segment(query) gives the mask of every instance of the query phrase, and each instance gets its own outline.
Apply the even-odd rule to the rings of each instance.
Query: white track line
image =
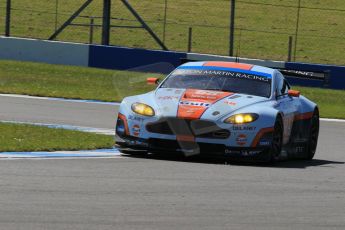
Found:
[[[340,119],[336,119],[324,118],[320,118],[321,121],[332,122],[345,123],[345,120]]]
[[[73,151],[67,151],[45,152],[6,152],[0,153],[0,160],[3,159],[79,159],[83,159],[88,158],[86,159],[103,158],[122,158],[122,154],[116,149],[107,149],[109,150],[105,150]]]
[[[29,122],[11,121],[0,121],[1,123],[18,124],[30,125],[47,127],[49,128],[62,129],[78,131],[85,132],[101,134],[105,135],[109,135],[114,136],[115,134],[115,130],[109,129],[101,129],[97,128],[85,127],[69,125],[52,124],[38,123]]]
[[[34,160],[38,161],[45,160],[83,160],[87,159],[85,160],[93,159],[91,160],[100,159],[125,159],[129,157],[124,156],[120,155],[122,156],[106,157],[50,157],[34,158],[26,157],[22,158],[18,157],[17,158],[13,157],[7,157],[9,158],[3,157],[1,156],[1,152],[0,155],[0,161],[20,160]]]

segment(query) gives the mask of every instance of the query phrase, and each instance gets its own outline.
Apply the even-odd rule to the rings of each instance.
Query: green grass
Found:
[[[123,97],[147,92],[154,89],[154,86],[150,86],[146,84],[146,77],[162,77],[162,75],[154,74],[146,74],[135,72],[106,70],[90,68],[65,66],[13,61],[0,61],[0,93],[22,94],[55,97],[82,99],[93,99],[105,101],[121,101]],[[316,88],[296,87],[295,88],[301,90],[302,94],[308,98],[316,102],[319,106],[322,117],[337,118],[341,118],[345,119],[345,90],[336,90]]]
[[[112,136],[101,135],[76,131],[49,128],[45,127],[18,124],[0,123],[0,152],[18,152],[41,151],[77,150],[86,150],[97,149],[112,148],[114,144],[114,141]]]
[[[309,99],[317,103],[319,107],[321,117],[332,118],[336,118],[345,119],[345,90],[339,90],[323,89],[317,88],[297,87],[293,87],[296,89],[300,90],[302,95],[306,96]]]
[[[236,19],[235,50],[238,51],[239,56],[264,59],[283,60],[287,59],[288,36],[295,36],[298,0],[237,0],[236,5]],[[168,0],[167,19],[165,42],[170,50],[186,51],[188,38],[188,28],[193,26],[193,52],[227,55],[229,50],[228,46],[230,9],[229,0],[200,0],[196,1],[184,0]],[[345,0],[331,0],[325,1],[315,0],[301,1],[296,61],[333,64],[345,64],[344,58],[345,46],[345,11],[333,11],[324,9],[345,9]],[[47,39],[55,30],[55,1],[29,0],[12,0],[12,25],[11,30],[13,36]],[[141,29],[126,28],[111,28],[111,44],[114,45],[155,49],[160,49],[147,32]],[[148,1],[136,0],[129,1],[133,6],[159,37],[163,38],[164,0],[152,0]],[[120,1],[113,1],[112,16],[122,20],[112,20],[113,25],[125,25],[138,26],[139,24]],[[60,40],[87,43],[89,39],[89,27],[70,26],[56,39]],[[58,26],[62,25],[65,21],[85,0],[58,0],[58,10],[59,14],[57,18]],[[96,0],[81,14],[87,16],[102,16],[102,0]],[[6,0],[0,0],[0,35],[4,30],[4,20]],[[94,41],[99,44],[101,40],[101,30],[98,26],[95,30]],[[74,23],[90,23],[88,18],[77,18]],[[95,24],[101,24],[101,18],[97,18]],[[284,5],[285,7],[273,5]],[[311,7],[315,9],[307,9]]]
[[[146,77],[159,77],[162,75],[135,72],[106,70],[90,68],[65,66],[13,61],[0,61],[0,93],[6,93],[21,94],[38,96],[59,97],[79,99],[90,99],[106,101],[121,101],[124,96],[134,95],[150,91],[155,87],[146,84]]]

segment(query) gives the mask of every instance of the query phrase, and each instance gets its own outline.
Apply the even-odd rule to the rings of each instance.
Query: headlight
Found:
[[[154,116],[155,114],[155,113],[152,107],[149,106],[145,104],[141,103],[133,103],[131,107],[132,111],[138,114],[146,116]]]
[[[224,121],[225,123],[238,124],[242,124],[249,123],[253,122],[258,119],[259,115],[257,114],[251,113],[247,113],[249,114],[237,114],[232,116],[228,118]]]

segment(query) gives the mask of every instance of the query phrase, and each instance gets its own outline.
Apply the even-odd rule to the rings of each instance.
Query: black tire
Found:
[[[306,157],[307,160],[312,160],[316,152],[317,144],[318,143],[319,129],[320,125],[319,120],[319,114],[318,110],[315,110],[310,122],[309,137],[307,148]]]
[[[282,150],[283,140],[283,122],[281,117],[279,116],[278,116],[275,123],[274,128],[272,142],[270,150],[270,161],[272,162],[276,162],[279,158]]]

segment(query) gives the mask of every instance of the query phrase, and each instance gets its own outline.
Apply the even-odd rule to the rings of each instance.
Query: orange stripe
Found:
[[[274,130],[274,128],[272,127],[267,127],[269,128],[264,128],[259,131],[252,143],[251,147],[256,147],[259,141],[263,135],[267,133],[275,131]]]
[[[190,120],[199,119],[205,111],[206,111],[207,107],[193,106],[184,105],[180,105],[178,109],[178,118],[181,118]]]
[[[118,117],[119,119],[123,120],[125,127],[125,131],[126,135],[129,135],[129,131],[127,119],[126,119],[125,115],[124,115],[120,113],[119,112]]]
[[[295,121],[304,120],[311,119],[313,115],[313,112],[306,112],[308,113],[304,113],[295,115],[294,120]]]
[[[245,70],[250,70],[255,66],[253,65],[241,63],[229,62],[208,62],[203,65],[204,66],[216,67],[233,68]]]
[[[177,135],[176,138],[177,141],[194,142],[195,142],[195,137],[191,135]]]

